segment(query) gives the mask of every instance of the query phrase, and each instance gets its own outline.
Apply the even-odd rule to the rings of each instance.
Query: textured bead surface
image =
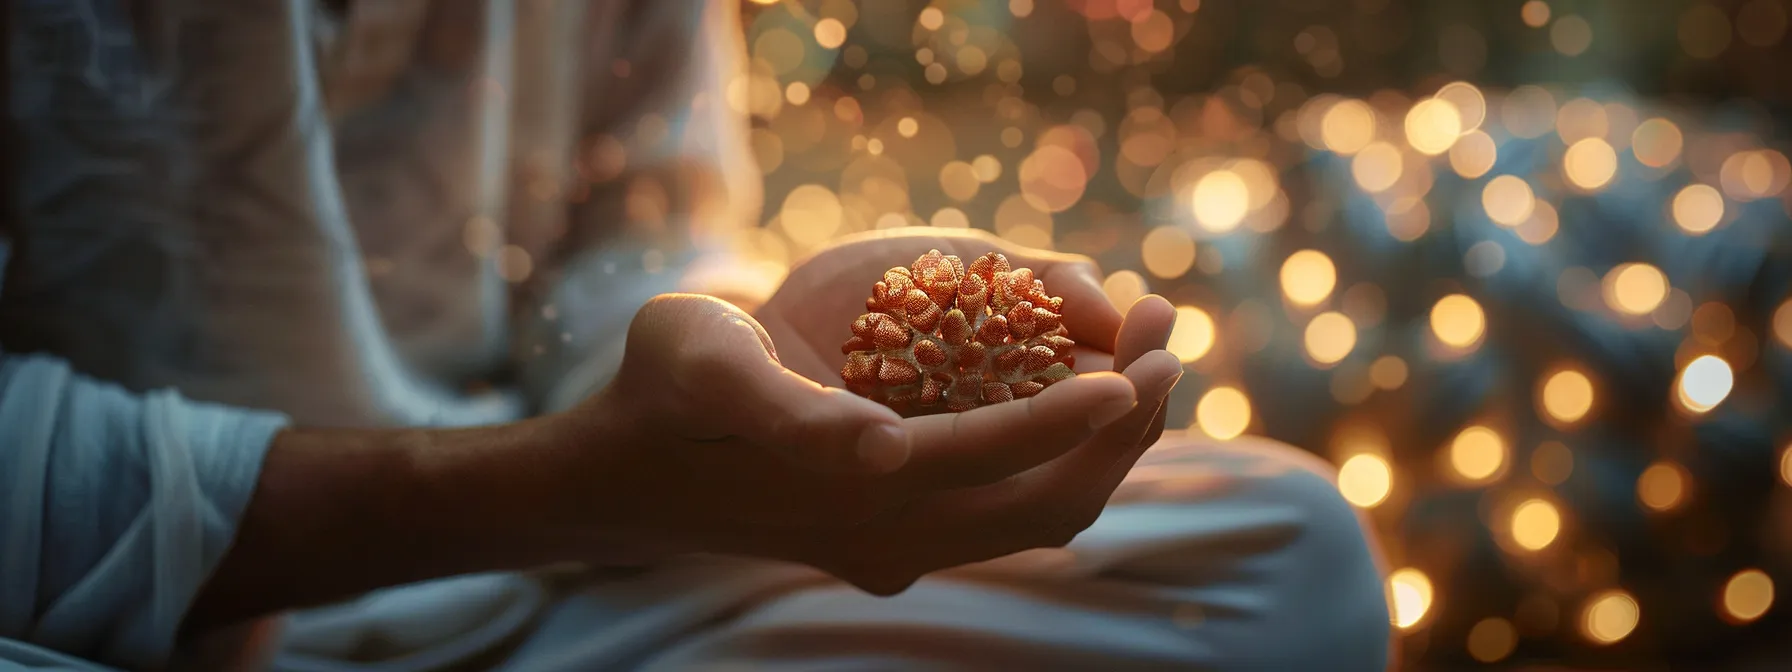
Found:
[[[848,359],[841,373],[849,390],[888,405],[905,416],[964,411],[986,405],[1031,397],[1053,383],[1074,376],[1073,342],[1062,324],[1062,298],[1050,296],[1030,269],[1013,267],[1005,255],[990,253],[965,264],[960,258],[931,250],[909,267],[888,269],[873,286],[866,313],[851,324],[851,335],[842,348]]]

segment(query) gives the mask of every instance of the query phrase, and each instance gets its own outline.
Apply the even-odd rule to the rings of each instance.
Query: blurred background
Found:
[[[1172,398],[1170,427],[1220,439],[1259,433],[1311,450],[1339,465],[1341,493],[1373,520],[1392,571],[1387,589],[1407,668],[1784,669],[1792,657],[1775,589],[1786,577],[1792,525],[1792,166],[1786,155],[1792,80],[1787,0],[750,0],[744,18],[752,75],[730,83],[728,104],[753,116],[752,148],[767,178],[764,222],[737,241],[767,286],[812,249],[855,231],[910,225],[986,228],[1019,243],[1090,255],[1103,264],[1109,296],[1120,306],[1155,291],[1180,307],[1171,347],[1189,370]]]

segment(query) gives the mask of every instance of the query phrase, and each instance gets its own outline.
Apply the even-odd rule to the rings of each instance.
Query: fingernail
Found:
[[[866,466],[880,473],[893,471],[905,464],[910,454],[908,433],[899,426],[887,424],[879,424],[863,432],[858,441],[856,449],[858,460]]]
[[[1089,416],[1090,426],[1095,429],[1100,429],[1118,420],[1132,410],[1136,405],[1136,401],[1129,398],[1122,398],[1106,402],[1092,409]]]

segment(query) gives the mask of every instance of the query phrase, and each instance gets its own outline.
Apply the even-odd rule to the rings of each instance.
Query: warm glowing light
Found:
[[[1394,390],[1402,386],[1408,377],[1408,367],[1404,360],[1397,356],[1387,355],[1379,358],[1370,366],[1370,379],[1373,385],[1384,390]]]
[[[1387,461],[1378,455],[1363,453],[1351,457],[1340,466],[1338,473],[1338,487],[1342,496],[1350,503],[1361,508],[1372,508],[1385,501],[1390,492],[1393,478],[1391,468]]]
[[[1539,445],[1531,457],[1531,467],[1533,474],[1541,481],[1549,485],[1560,485],[1572,474],[1574,462],[1572,451],[1565,445],[1556,441],[1548,441]]]
[[[1372,108],[1361,100],[1347,99],[1333,104],[1325,113],[1321,121],[1321,137],[1326,147],[1335,153],[1347,155],[1356,153],[1366,147],[1375,137],[1375,116]]]
[[[779,225],[791,240],[801,246],[815,246],[831,238],[841,227],[844,213],[841,203],[832,191],[820,185],[808,184],[797,187],[787,194],[778,217]]]
[[[1660,118],[1653,118],[1640,123],[1632,134],[1632,150],[1639,162],[1653,168],[1663,168],[1674,162],[1680,154],[1683,143],[1683,135],[1677,126],[1670,121]]]
[[[1569,181],[1584,190],[1596,190],[1608,184],[1617,173],[1617,158],[1615,150],[1602,138],[1585,138],[1574,143],[1566,152],[1563,160],[1564,172]]]
[[[1545,500],[1533,498],[1523,501],[1512,511],[1512,540],[1525,550],[1538,551],[1548,546],[1558,537],[1561,527],[1560,513],[1554,505]]]
[[[1439,98],[1431,98],[1420,102],[1413,106],[1406,117],[1404,126],[1408,141],[1414,149],[1427,155],[1437,155],[1449,150],[1463,132],[1462,116],[1452,102]]]
[[[1574,15],[1568,15],[1557,20],[1552,26],[1550,32],[1550,39],[1553,47],[1560,53],[1567,56],[1578,56],[1589,48],[1593,39],[1592,27],[1585,19]]]
[[[792,82],[786,89],[786,100],[791,104],[795,106],[800,106],[806,104],[811,96],[811,91],[808,85],[802,82]]]
[[[814,30],[814,36],[818,45],[828,49],[835,49],[843,44],[847,35],[847,27],[837,18],[824,18],[816,23]]]
[[[1250,200],[1248,185],[1239,175],[1229,170],[1217,170],[1203,176],[1194,187],[1192,200],[1194,217],[1203,228],[1214,233],[1223,233],[1235,229],[1248,212]]]
[[[1351,163],[1352,174],[1358,186],[1367,192],[1376,193],[1384,191],[1394,186],[1399,180],[1403,171],[1403,159],[1398,148],[1387,142],[1374,142],[1360,150],[1353,159]]]
[[[905,138],[912,138],[919,132],[918,123],[914,117],[904,117],[898,121],[897,129],[899,134]]]
[[[1465,132],[1477,129],[1484,123],[1487,110],[1485,97],[1479,89],[1472,84],[1464,81],[1456,81],[1445,85],[1439,89],[1435,97],[1450,103],[1458,114],[1460,129]]]
[[[974,175],[979,182],[990,183],[999,178],[1002,172],[1002,165],[999,159],[991,155],[986,154],[977,156],[971,163]]]
[[[921,26],[929,30],[937,30],[943,25],[944,15],[941,9],[937,7],[926,7],[920,14],[918,20]]]
[[[1703,184],[1692,184],[1682,189],[1674,198],[1672,204],[1673,219],[1686,232],[1694,234],[1702,234],[1715,228],[1721,222],[1724,212],[1724,199],[1715,187]]]
[[[1792,298],[1781,304],[1774,312],[1772,316],[1772,331],[1783,347],[1792,348]]]
[[[1462,135],[1449,150],[1449,159],[1452,169],[1460,176],[1466,179],[1474,179],[1485,175],[1495,164],[1498,155],[1497,146],[1489,135],[1483,131],[1475,130]]]
[[[1433,333],[1444,344],[1460,348],[1474,344],[1481,336],[1485,327],[1485,316],[1479,304],[1466,295],[1456,294],[1441,298],[1434,306],[1430,314],[1430,323]]]
[[[1640,620],[1640,607],[1630,595],[1620,590],[1610,590],[1599,594],[1589,600],[1583,612],[1580,625],[1583,635],[1596,644],[1610,644],[1620,641],[1632,633]]]
[[[1535,202],[1532,214],[1526,221],[1516,227],[1515,232],[1520,239],[1532,245],[1540,245],[1548,241],[1559,231],[1559,216],[1556,210],[1549,202],[1540,200]]]
[[[1420,623],[1428,611],[1433,601],[1433,587],[1428,577],[1418,569],[1408,567],[1394,571],[1388,579],[1393,624],[1402,629],[1410,629]]]
[[[1546,90],[1536,85],[1524,85],[1513,90],[1507,95],[1502,103],[1500,116],[1509,132],[1520,138],[1536,138],[1548,132],[1554,124],[1557,111],[1555,97]]]
[[[1792,486],[1792,444],[1788,444],[1781,452],[1780,467],[1780,477],[1785,484]]]
[[[1549,5],[1542,0],[1528,0],[1521,8],[1521,19],[1528,26],[1532,28],[1539,28],[1548,23],[1551,13]]]
[[[1535,205],[1534,194],[1529,184],[1519,177],[1508,175],[1502,175],[1491,179],[1483,189],[1482,202],[1485,211],[1494,222],[1508,227],[1521,225],[1533,212]]]
[[[1714,355],[1703,355],[1690,362],[1681,373],[1676,387],[1678,400],[1685,409],[1698,413],[1708,412],[1724,401],[1733,389],[1734,375],[1729,363]]]
[[[1289,256],[1280,269],[1280,280],[1284,294],[1290,302],[1304,306],[1311,306],[1325,300],[1336,287],[1336,270],[1330,258],[1322,252],[1310,249],[1297,251]]]
[[[1194,240],[1181,227],[1174,225],[1157,226],[1145,235],[1141,245],[1142,259],[1147,271],[1160,278],[1172,279],[1183,276],[1193,264],[1196,256],[1196,246]]]
[[[975,197],[980,189],[981,183],[977,178],[971,164],[961,161],[952,161],[943,166],[939,174],[939,182],[943,192],[951,199],[962,202],[971,200]]]
[[[1471,629],[1466,643],[1469,653],[1477,660],[1484,663],[1492,663],[1503,659],[1511,653],[1515,647],[1517,640],[1516,630],[1510,622],[1502,618],[1490,617],[1480,621]]]
[[[1022,197],[1035,208],[1045,212],[1061,212],[1068,209],[1080,200],[1084,194],[1089,176],[1083,161],[1071,150],[1059,145],[1053,144],[1040,146],[1023,160],[1018,169],[1019,186]]]
[[[1542,394],[1542,403],[1547,414],[1559,422],[1568,423],[1576,422],[1585,416],[1591,408],[1594,400],[1594,390],[1590,380],[1584,373],[1573,369],[1565,369],[1550,376],[1544,383]]]
[[[929,225],[940,228],[952,228],[965,229],[970,228],[970,223],[967,215],[961,209],[946,207],[935,212],[929,221]]]
[[[1662,304],[1671,288],[1665,275],[1653,265],[1638,263],[1630,263],[1617,266],[1608,273],[1603,284],[1603,292],[1606,303],[1615,310],[1632,315],[1646,315]]]
[[[1679,505],[1684,498],[1687,477],[1684,468],[1672,462],[1663,462],[1653,464],[1644,470],[1637,480],[1637,495],[1643,505],[1657,511],[1667,511]]]
[[[1471,426],[1458,434],[1452,442],[1449,455],[1451,466],[1459,475],[1471,481],[1485,480],[1497,473],[1505,462],[1506,448],[1504,441],[1497,432],[1483,426]]]
[[[1148,292],[1148,288],[1145,278],[1137,272],[1129,270],[1120,270],[1108,276],[1103,283],[1103,290],[1110,303],[1123,312],[1129,309],[1131,305]]]
[[[1176,319],[1171,332],[1166,349],[1185,363],[1192,363],[1202,358],[1212,347],[1215,341],[1216,332],[1213,320],[1206,312],[1194,307],[1183,306],[1176,309]]]
[[[1750,622],[1759,618],[1769,610],[1774,602],[1775,588],[1773,581],[1766,573],[1758,569],[1746,569],[1732,576],[1724,587],[1722,597],[1722,607],[1725,616],[1733,622],[1740,624]]]
[[[1355,347],[1357,335],[1354,323],[1346,316],[1338,312],[1326,312],[1315,317],[1305,329],[1304,338],[1307,353],[1316,362],[1323,364],[1333,364],[1345,358]]]
[[[1233,387],[1216,387],[1205,394],[1197,404],[1196,413],[1197,423],[1201,431],[1211,437],[1221,440],[1229,440],[1242,434],[1251,422],[1251,409],[1249,401],[1244,393]]]

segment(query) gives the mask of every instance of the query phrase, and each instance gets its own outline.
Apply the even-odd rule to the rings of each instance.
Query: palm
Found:
[[[837,387],[844,385],[839,373],[846,358],[840,347],[851,336],[850,326],[863,312],[872,286],[888,268],[909,265],[932,248],[968,260],[989,252],[1000,252],[1013,258],[1016,266],[1031,266],[1046,282],[1047,292],[1064,295],[1066,324],[1071,327],[1071,337],[1078,341],[1076,368],[1079,372],[1110,369],[1112,342],[1119,325],[1119,313],[1097,292],[1090,294],[1087,282],[1054,284],[1049,274],[1058,271],[1061,278],[1087,264],[1079,258],[1013,247],[993,237],[975,232],[948,232],[935,229],[907,229],[854,239],[826,249],[795,267],[774,296],[755,314],[770,336],[784,366],[816,382]]]

